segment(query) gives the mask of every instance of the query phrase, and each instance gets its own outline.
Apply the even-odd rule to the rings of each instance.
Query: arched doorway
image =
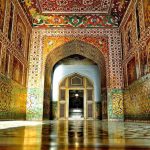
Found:
[[[57,106],[54,106],[50,105],[50,103],[51,95],[49,91],[50,91],[52,82],[52,76],[53,68],[56,63],[64,58],[75,54],[86,57],[96,63],[98,67],[101,72],[101,90],[101,95],[102,101],[101,106],[103,106],[102,109],[104,109],[105,115],[103,112],[103,118],[107,118],[107,105],[103,105],[103,103],[106,104],[107,102],[106,96],[107,94],[106,82],[108,77],[106,73],[106,67],[108,67],[108,62],[99,49],[90,44],[84,42],[82,41],[74,40],[72,41],[67,43],[51,51],[47,57],[45,68],[45,73],[44,92],[44,103],[43,112],[44,110],[43,117],[46,119],[50,118],[50,109],[51,111],[53,106],[53,108]]]
[[[76,73],[62,80],[59,86],[59,92],[58,111],[57,118],[60,119],[95,119],[95,111],[94,90],[94,86],[91,80],[84,76],[79,75],[79,74]]]

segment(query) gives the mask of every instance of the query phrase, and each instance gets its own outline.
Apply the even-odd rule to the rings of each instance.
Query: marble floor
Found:
[[[8,121],[0,122],[0,150],[58,150],[56,149],[63,150],[150,150],[150,123],[142,123],[120,122],[106,122],[95,120],[96,121],[72,120],[68,121],[47,121],[41,122],[35,121],[37,122],[31,121]]]

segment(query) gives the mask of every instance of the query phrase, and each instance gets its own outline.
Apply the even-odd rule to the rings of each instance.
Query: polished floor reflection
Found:
[[[134,123],[124,122],[126,123],[120,122],[107,122],[97,121],[71,120],[69,121],[56,121],[34,122],[25,122],[27,121],[21,122],[0,122],[0,150],[58,150],[56,149],[65,150],[112,150],[150,150],[150,123]],[[9,127],[7,129],[3,129],[4,125]]]

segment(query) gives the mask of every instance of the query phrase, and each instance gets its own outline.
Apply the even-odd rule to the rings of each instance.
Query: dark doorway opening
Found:
[[[83,90],[69,90],[69,117],[72,118],[83,118],[84,116],[84,94]]]

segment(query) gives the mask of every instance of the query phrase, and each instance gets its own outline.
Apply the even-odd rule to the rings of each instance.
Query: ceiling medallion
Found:
[[[56,0],[56,4],[59,6],[64,6],[68,5],[68,1],[66,0]]]
[[[83,0],[83,4],[86,5],[92,5],[93,4],[93,0]]]

